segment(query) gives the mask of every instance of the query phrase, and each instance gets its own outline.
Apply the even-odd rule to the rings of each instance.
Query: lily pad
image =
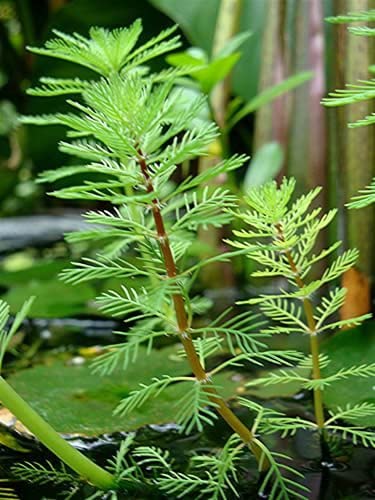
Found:
[[[29,431],[18,421],[14,417],[6,408],[0,408],[0,444],[10,449],[20,452],[25,453],[30,451],[30,449],[25,447],[21,441],[17,439],[16,435],[29,435]]]
[[[77,285],[74,289],[69,285],[56,280],[42,282],[36,281],[32,281],[21,286],[15,286],[4,295],[2,297],[9,305],[12,313],[16,313],[30,296],[36,297],[30,309],[29,314],[30,317],[48,318],[65,317],[74,316],[88,311],[88,302],[95,299],[96,293],[94,289],[90,285],[84,284]]]
[[[352,366],[374,363],[375,357],[375,322],[366,322],[361,326],[354,329],[339,332],[322,345],[322,349],[329,357],[331,361],[322,373],[326,376],[333,374],[342,368],[346,369]],[[339,406],[344,408],[348,403],[353,405],[365,402],[375,403],[375,384],[373,378],[370,377],[366,378],[353,376],[344,380],[335,382],[324,391],[324,398],[326,406],[330,409],[335,409]],[[357,420],[356,419],[355,423],[368,426],[375,426],[375,416]]]
[[[102,377],[93,374],[88,363],[80,366],[68,365],[58,362],[48,366],[37,366],[11,376],[8,380],[14,389],[42,416],[59,432],[70,434],[77,433],[86,436],[91,436],[122,431],[130,431],[148,424],[158,424],[174,422],[179,399],[186,393],[189,382],[171,385],[156,398],[152,399],[126,417],[114,416],[113,412],[122,399],[142,383],[147,383],[154,377],[160,377],[165,374],[175,376],[191,374],[186,360],[177,357],[177,347],[169,347],[147,354],[145,350],[141,350],[137,361],[126,370],[117,369],[110,375]],[[215,384],[222,387],[221,393],[224,398],[232,397],[243,381],[235,381],[232,373],[227,372],[215,377]]]
[[[70,265],[70,261],[64,259],[56,260],[45,260],[32,261],[31,265],[24,268],[16,270],[0,269],[0,285],[9,286],[17,285],[27,283],[31,281],[42,281],[56,279],[58,274],[64,269]]]

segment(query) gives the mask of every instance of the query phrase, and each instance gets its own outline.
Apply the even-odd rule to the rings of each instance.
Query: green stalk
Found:
[[[33,18],[28,0],[16,0],[15,4],[18,18],[22,27],[23,34],[24,40],[24,46],[33,45],[35,41],[35,31],[33,23]]]
[[[212,52],[212,56],[216,55],[236,33],[238,29],[239,18],[242,10],[242,0],[221,0],[216,24]],[[225,122],[225,117],[227,105],[230,93],[230,86],[231,74],[222,81],[218,83],[211,93],[210,99],[213,115],[222,132],[222,138],[227,144],[229,138],[226,137]],[[226,143],[225,145],[223,152],[228,148]]]
[[[371,127],[363,127],[353,130],[346,127],[344,129],[346,135],[343,166],[346,170],[344,176],[346,182],[345,191],[348,200],[362,188],[369,184],[374,174],[374,160],[375,156],[374,137]],[[347,211],[348,245],[357,247],[360,253],[359,263],[363,272],[368,276],[372,276],[374,269],[373,259],[374,245],[374,238],[368,234],[369,228],[374,227],[374,212],[371,206],[366,209]],[[353,36],[345,30],[346,39],[345,76],[345,81],[352,83],[360,79],[366,79],[371,78],[368,69],[373,60],[373,45],[368,37]],[[354,106],[344,106],[345,121],[349,123],[369,114],[373,111],[372,101],[359,102]],[[370,9],[373,2],[369,0],[347,0],[348,13],[353,10],[365,11]],[[363,23],[355,23],[355,25],[363,25]]]
[[[320,380],[321,376],[319,354],[319,345],[316,324],[313,307],[311,300],[307,298],[303,300],[303,306],[309,330],[310,344],[310,349],[312,360],[312,375],[314,380]],[[318,388],[313,389],[314,411],[316,422],[320,431],[323,431],[325,422],[322,390]],[[304,288],[305,284],[299,273],[295,262],[290,251],[286,251],[285,254],[291,269],[295,277],[295,282],[300,289]],[[276,224],[275,226],[278,233],[278,237],[281,241],[285,241],[283,230],[280,224]]]
[[[261,57],[261,63],[258,88],[258,93],[280,82],[289,75],[288,67],[289,65],[288,58],[288,54],[286,49],[284,31],[286,7],[286,0],[280,0],[277,2],[269,2],[265,24],[266,28],[264,31],[262,42]],[[290,96],[284,95],[279,97],[272,102],[264,105],[257,110],[253,143],[253,151],[257,151],[263,145],[271,141],[277,141],[284,147],[287,143],[289,120],[289,114],[288,110],[289,106]]]
[[[182,292],[176,292],[172,297],[178,330],[178,334],[185,351],[187,359],[194,375],[198,383],[202,385],[209,398],[215,405],[217,411],[226,422],[250,449],[257,461],[260,472],[268,473],[270,466],[269,462],[264,455],[262,448],[258,444],[256,437],[248,427],[237,417],[220,396],[214,387],[210,384],[211,380],[209,375],[205,370],[201,363],[193,342],[190,332],[190,326],[188,316],[186,311],[184,298]],[[163,217],[160,210],[160,201],[156,196],[152,180],[150,176],[147,164],[143,153],[139,149],[138,154],[138,162],[143,176],[146,189],[148,193],[155,195],[151,203],[153,216],[158,240],[160,248],[164,261],[167,277],[175,280],[178,275],[178,271],[174,257],[170,246],[168,233],[165,228]]]
[[[355,129],[348,129],[347,124],[368,115],[373,111],[373,103],[369,100],[338,108],[333,111],[336,120],[337,148],[339,155],[339,171],[337,177],[341,181],[339,188],[346,198],[339,203],[347,202],[362,188],[370,183],[374,173],[375,146],[374,135],[372,127],[362,127]],[[359,80],[366,80],[370,78],[368,67],[373,62],[374,46],[371,38],[351,35],[347,30],[346,26],[340,25],[334,30],[336,42],[335,50],[336,72],[335,79],[332,83],[333,88],[343,88],[345,83],[355,84]],[[375,241],[370,229],[375,226],[374,211],[372,206],[359,210],[345,210],[346,243],[348,247],[357,247],[360,255],[358,265],[361,271],[369,278],[374,277],[374,259]],[[340,0],[334,4],[336,8],[334,14],[356,11],[366,11],[373,7],[373,0]],[[364,23],[354,23],[356,27]]]
[[[295,13],[295,34],[293,38],[295,42],[293,64],[291,70],[292,74],[304,71],[313,71],[313,78],[306,84],[299,87],[293,92],[292,101],[292,110],[290,134],[288,153],[288,176],[295,176],[298,196],[318,185],[325,185],[327,160],[326,149],[326,134],[325,112],[320,102],[326,92],[324,68],[324,42],[322,4],[319,0],[312,0],[308,2],[297,2]],[[315,201],[316,206],[325,206],[324,191],[323,189]],[[324,238],[320,236],[319,247],[323,248]]]
[[[105,470],[97,465],[67,442],[17,394],[11,386],[0,375],[0,399],[4,406],[22,422],[43,444],[66,464],[83,478],[95,486],[103,490],[110,490],[116,486],[115,477]]]
[[[209,97],[209,105],[211,114],[213,119],[220,128],[221,134],[210,149],[208,156],[201,156],[198,161],[198,172],[207,171],[229,155],[230,146],[228,132],[225,119],[228,102],[231,90],[231,73],[226,78],[218,83],[212,91]],[[238,31],[238,26],[241,13],[243,0],[220,0],[219,7],[216,23],[212,51],[212,57],[215,57]],[[217,263],[213,263],[206,267],[201,276],[202,284],[208,287],[213,288],[229,287],[233,286],[234,278],[230,268],[224,274],[224,280],[222,269]],[[199,230],[199,239],[210,249],[214,249],[216,254],[222,251],[220,247],[222,236],[220,229],[212,227],[209,230],[201,228]],[[203,258],[208,258],[212,256],[212,251],[209,250],[203,254]],[[217,185],[218,180],[214,180],[212,185]]]

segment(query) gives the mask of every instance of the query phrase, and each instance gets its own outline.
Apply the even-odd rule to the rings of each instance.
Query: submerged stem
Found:
[[[268,470],[269,466],[268,461],[264,459],[264,455],[263,451],[257,444],[252,433],[231,410],[215,389],[210,383],[210,378],[203,367],[198,356],[189,331],[189,323],[182,293],[174,293],[172,297],[176,316],[179,336],[184,348],[190,366],[198,382],[202,384],[208,384],[203,386],[204,391],[208,394],[209,399],[215,404],[217,411],[232,429],[233,431],[237,433],[245,444],[250,448],[262,470]],[[160,209],[160,203],[156,196],[152,200],[152,211],[160,247],[164,260],[167,276],[173,279],[178,275],[175,261],[171,249],[168,236]],[[145,159],[141,151],[138,151],[138,162],[145,181],[146,188],[148,193],[155,193],[152,182]]]
[[[115,477],[107,471],[97,465],[67,442],[41,417],[30,407],[28,403],[21,398],[5,380],[4,378],[0,376],[0,399],[3,404],[13,414],[50,450],[66,464],[83,478],[95,486],[103,490],[109,490],[115,488],[116,484]]]

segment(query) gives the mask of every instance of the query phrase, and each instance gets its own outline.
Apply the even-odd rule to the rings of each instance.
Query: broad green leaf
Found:
[[[166,59],[168,63],[176,67],[181,66],[196,66],[198,67],[207,64],[207,55],[202,50],[198,48],[193,47],[184,52],[179,52],[168,55]]]
[[[272,0],[242,0],[242,11],[239,21],[239,37],[250,31],[252,35],[250,39],[242,41],[241,51],[242,55],[234,70],[232,79],[234,94],[241,96],[245,100],[251,99],[257,92],[259,73],[261,62],[261,50],[267,14],[272,7]],[[192,45],[199,46],[211,55],[216,21],[220,0],[190,0],[184,2],[180,0],[151,0],[151,3],[165,13],[179,25]]]
[[[202,94],[198,88],[191,88],[179,86],[172,91],[172,96],[175,91],[177,94],[178,98],[175,103],[175,107],[183,111],[190,107]],[[200,112],[189,124],[189,128],[200,127],[203,125],[207,126],[207,123],[212,123],[210,116],[210,111],[207,103],[205,103]]]
[[[231,54],[215,59],[209,63],[205,63],[203,59],[200,59],[186,52],[187,53],[180,53],[171,55],[166,59],[169,63],[176,66],[181,65],[190,65],[197,66],[197,69],[192,69],[190,73],[192,77],[198,82],[202,92],[209,94],[217,83],[224,79],[230,72],[240,57],[240,53]]]
[[[248,40],[252,33],[249,31],[245,31],[240,33],[239,33],[230,39],[220,51],[216,54],[215,58],[219,59],[225,56],[232,54],[238,50],[243,44],[246,40]]]
[[[216,59],[207,66],[207,68],[200,69],[193,72],[192,75],[200,84],[201,88],[203,92],[209,94],[217,83],[224,79],[230,72],[240,57],[240,53],[235,53],[219,59]]]
[[[141,350],[137,362],[133,364],[124,372],[120,367],[110,375],[102,377],[93,374],[88,363],[78,366],[68,365],[58,362],[49,366],[38,366],[15,374],[8,379],[12,387],[60,433],[78,433],[89,436],[124,431],[130,431],[145,425],[173,422],[178,408],[178,400],[184,396],[190,382],[175,384],[166,389],[156,398],[149,401],[125,418],[113,415],[114,410],[120,402],[124,398],[132,391],[140,388],[141,383],[147,384],[153,377],[191,375],[186,360],[177,357],[177,347],[174,346],[154,351],[147,355],[146,349]],[[221,394],[227,399],[234,394],[240,383],[232,381],[232,374],[228,372],[215,377],[215,384],[222,386]]]
[[[33,280],[41,281],[50,280],[57,277],[58,274],[65,268],[69,266],[70,262],[71,261],[59,259],[61,260],[45,260],[35,261],[29,266],[22,269],[12,271],[10,270],[0,270],[0,285],[8,286],[27,283]]]
[[[322,345],[322,349],[329,357],[331,361],[327,367],[323,370],[323,375],[330,375],[336,372],[341,368],[349,368],[352,366],[374,363],[375,357],[375,322],[368,322],[354,329],[339,332]],[[365,402],[375,403],[375,382],[371,377],[367,378],[357,377],[353,376],[344,380],[335,382],[324,391],[324,400],[327,407],[333,411],[338,406],[343,408],[348,404],[353,405]],[[368,418],[358,421],[359,424],[370,426],[375,426],[375,417]]]
[[[87,311],[88,302],[94,300],[96,293],[93,287],[86,284],[77,285],[74,288],[70,285],[69,285],[56,280],[52,281],[34,281],[14,287],[1,297],[10,305],[10,311],[14,314],[19,311],[23,303],[31,296],[35,296],[36,298],[29,312],[29,317],[48,318],[64,317],[77,315]]]
[[[249,165],[244,178],[243,187],[245,193],[250,189],[261,185],[275,178],[280,171],[284,160],[284,152],[280,144],[276,142],[269,142],[271,143],[264,144],[255,154]]]
[[[250,36],[250,32],[243,32],[233,37],[213,59],[209,63],[207,54],[204,50],[198,47],[191,47],[185,52],[176,53],[167,56],[167,60],[171,65],[178,66],[192,66],[191,76],[199,82],[201,89],[204,93],[210,93],[215,85],[226,77],[230,72],[241,56],[240,52],[235,52]]]
[[[219,0],[211,0],[204,2],[200,0],[192,0],[181,2],[181,0],[150,0],[153,5],[168,15],[172,19],[180,25],[187,37],[193,45],[198,45],[208,53],[210,53],[214,34],[215,25],[219,4]]]

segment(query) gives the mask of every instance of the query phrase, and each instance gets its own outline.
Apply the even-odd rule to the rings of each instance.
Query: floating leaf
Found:
[[[331,360],[328,366],[324,369],[323,374],[327,376],[335,373],[342,368],[348,368],[373,363],[375,359],[375,322],[366,322],[362,326],[349,330],[340,332],[325,342],[322,348]],[[351,406],[365,402],[375,403],[375,385],[374,381],[371,377],[367,378],[353,376],[345,380],[335,382],[330,386],[325,389],[324,394],[325,403],[328,408],[334,410],[339,406],[344,408],[349,402]],[[365,417],[367,418],[358,420],[358,424],[369,426],[375,426],[375,417]]]
[[[50,318],[73,316],[87,311],[87,306],[88,302],[94,299],[96,295],[95,290],[90,286],[86,284],[77,285],[74,289],[69,285],[56,280],[52,281],[42,281],[44,282],[33,281],[19,286],[15,286],[1,297],[9,304],[12,313],[15,314],[21,307],[24,302],[31,296],[35,296],[36,298],[29,312],[29,317]]]
[[[60,433],[77,433],[87,436],[91,436],[122,431],[129,431],[148,424],[162,424],[174,421],[178,407],[178,401],[185,395],[189,382],[172,385],[164,391],[156,398],[149,401],[125,418],[113,414],[114,408],[132,391],[139,388],[139,384],[149,382],[154,377],[160,377],[165,374],[172,376],[189,375],[190,371],[186,361],[177,356],[177,347],[173,346],[147,354],[145,349],[141,351],[136,364],[132,364],[125,372],[120,368],[114,371],[111,375],[102,377],[93,374],[88,363],[78,366],[57,362],[49,366],[38,366],[18,373],[7,379],[15,390],[30,403],[33,408]],[[215,376],[215,384],[222,387],[221,393],[226,399],[234,394],[241,383],[233,380],[232,374],[228,372]]]
[[[54,278],[64,269],[70,265],[70,261],[62,259],[58,260],[45,260],[35,261],[30,265],[24,268],[16,270],[0,270],[0,285],[7,286],[22,284],[35,280],[39,281],[50,280]]]

